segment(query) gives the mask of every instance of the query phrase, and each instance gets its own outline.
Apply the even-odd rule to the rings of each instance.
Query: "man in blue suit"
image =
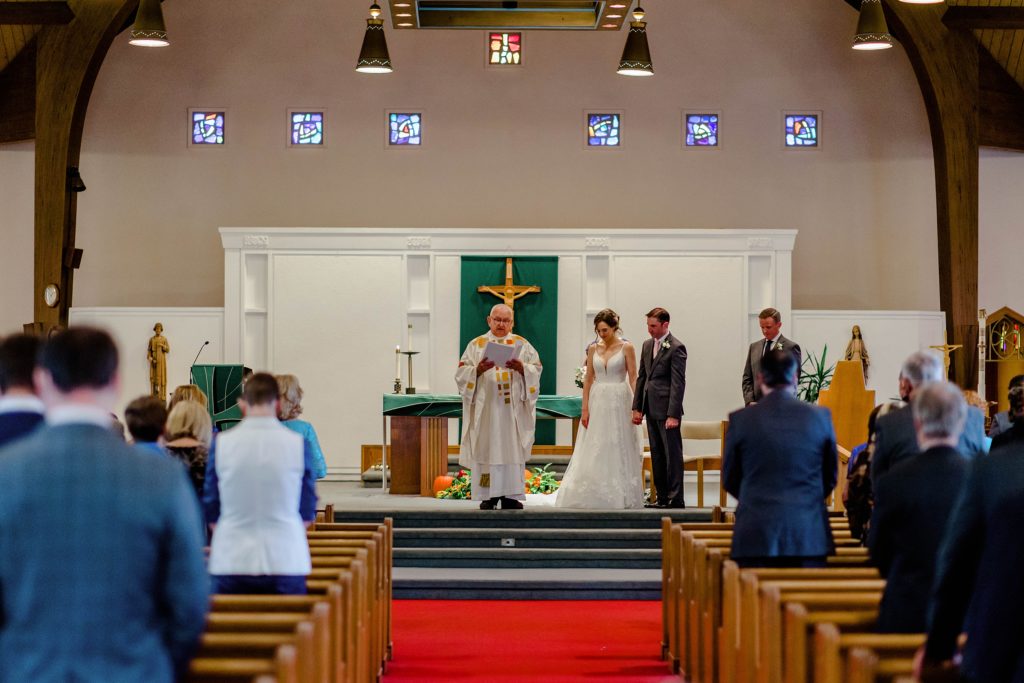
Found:
[[[118,351],[109,335],[96,329],[74,328],[56,334],[43,348],[34,378],[47,410],[47,425],[0,452],[0,635],[0,682],[5,683],[122,683],[171,683],[184,671],[204,625],[208,602],[208,578],[204,569],[198,504],[181,465],[168,459],[145,458],[110,430],[110,415],[119,394]]]
[[[14,334],[0,342],[0,448],[30,433],[43,423],[44,406],[35,393],[33,382],[33,374],[40,342],[38,338],[22,334]]]
[[[920,453],[910,402],[918,389],[926,383],[946,380],[942,358],[937,354],[926,351],[918,351],[907,358],[902,367],[899,378],[899,390],[901,398],[909,404],[905,407],[891,411],[877,420],[875,436],[875,448],[871,463],[872,490],[877,490],[879,479],[898,463]],[[984,415],[976,408],[969,405],[964,429],[956,447],[962,456],[969,458],[985,451]]]
[[[794,353],[784,350],[770,352],[762,358],[759,379],[765,396],[755,404],[731,414],[726,438],[723,473],[726,488],[738,501],[730,556],[742,567],[807,567],[824,566],[826,556],[832,552],[833,545],[825,499],[835,486],[838,474],[836,439],[829,410],[801,402],[795,395],[798,367]]]

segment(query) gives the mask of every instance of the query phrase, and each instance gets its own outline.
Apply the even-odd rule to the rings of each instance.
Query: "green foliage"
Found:
[[[469,499],[471,495],[470,471],[465,469],[460,469],[454,478],[451,485],[447,488],[437,493],[436,497],[440,499]]]
[[[543,468],[537,467],[532,468],[533,477],[526,480],[525,492],[545,494],[552,493],[558,489],[560,483],[556,478],[555,473],[550,471],[551,464],[547,464]]]
[[[541,467],[536,467],[526,471],[524,475],[528,472],[530,476],[525,478],[525,493],[536,493],[545,494],[552,493],[558,489],[560,483],[556,478],[555,472],[550,471],[551,463]],[[471,477],[470,470],[460,469],[454,477],[450,486],[435,495],[440,499],[471,499]]]
[[[817,402],[820,391],[830,386],[835,367],[834,363],[826,367],[827,345],[826,343],[819,359],[814,353],[809,351],[803,358],[798,386],[798,395],[801,400],[812,404]]]

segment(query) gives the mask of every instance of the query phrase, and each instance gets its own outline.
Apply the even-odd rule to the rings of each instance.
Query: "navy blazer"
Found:
[[[755,404],[731,414],[726,439],[723,474],[727,491],[738,499],[731,554],[735,558],[776,557],[818,557],[832,553],[833,545],[825,498],[835,488],[838,472],[836,440],[829,409],[808,404],[783,391],[774,391]]]
[[[901,461],[920,452],[913,423],[913,416],[910,404],[899,409],[890,411],[878,420],[876,425],[875,448],[871,464],[871,473],[872,489],[876,489],[879,478]],[[968,405],[966,422],[957,449],[964,457],[970,458],[985,451],[984,417],[980,410]]]
[[[0,448],[30,434],[44,422],[44,416],[40,413],[28,411],[20,411],[16,412],[0,413]]]
[[[175,461],[144,456],[109,430],[89,423],[48,426],[2,451],[0,462],[0,682],[169,683],[185,669],[204,626],[210,583],[204,567],[198,505],[184,470]]]
[[[653,353],[654,339],[650,338],[642,344],[641,356],[638,360],[638,369],[634,396],[633,409],[655,420],[664,420],[670,417],[680,420],[684,413],[683,406],[687,353],[685,345],[669,333],[661,344],[669,344],[669,348],[660,348],[656,356]]]
[[[936,447],[905,460],[890,470],[874,491],[875,503],[868,542],[872,558],[887,581],[878,618],[878,631],[894,633],[920,633],[925,631],[928,603],[938,552],[952,509],[969,470],[969,462],[953,447]]]
[[[956,504],[940,552],[930,608],[927,656],[930,661],[943,661],[952,657],[961,628],[968,633],[961,670],[972,681],[1024,682],[1024,639],[1021,628],[1021,616],[1024,612],[1024,535],[1020,532],[1024,525],[1024,447],[1019,444],[995,450],[987,458],[976,458]]]

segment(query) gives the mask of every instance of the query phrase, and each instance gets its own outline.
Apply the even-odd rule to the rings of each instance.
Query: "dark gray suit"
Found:
[[[652,358],[655,340],[649,338],[643,345],[637,375],[633,409],[646,415],[651,452],[653,475],[659,503],[682,507],[684,503],[682,486],[683,476],[683,462],[681,432],[679,428],[669,430],[665,429],[665,420],[670,417],[681,420],[683,413],[683,402],[687,354],[685,346],[669,333],[662,344],[668,344],[668,348],[659,347],[657,356]]]
[[[763,338],[752,343],[749,348],[742,379],[742,385],[744,404],[749,404],[760,400],[762,396],[761,388],[757,380],[757,376],[760,369],[760,361],[763,356],[765,342]],[[797,378],[799,382],[800,368],[802,361],[802,352],[799,344],[781,335],[772,346],[772,350],[778,348],[791,351],[795,354],[797,362]]]
[[[877,481],[896,464],[920,452],[913,423],[912,408],[908,405],[891,411],[876,421],[875,448],[871,463],[871,473],[872,489],[877,489]],[[970,458],[985,451],[984,417],[980,410],[972,406],[968,406],[965,426],[960,438],[957,449],[963,456]]]
[[[204,626],[210,587],[203,560],[198,502],[182,467],[171,459],[146,456],[104,427],[88,424],[48,426],[0,451],[0,682],[169,683],[182,674]]]
[[[723,474],[726,490],[738,499],[731,551],[733,559],[756,558],[802,558],[823,557],[832,551],[833,543],[824,499],[835,487],[838,472],[836,440],[829,409],[808,404],[780,390],[773,392],[754,405],[732,413],[726,437]]]

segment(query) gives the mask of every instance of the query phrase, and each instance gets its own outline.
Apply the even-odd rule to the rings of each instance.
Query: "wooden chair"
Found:
[[[704,454],[688,455],[684,450],[684,471],[697,471],[697,477],[698,507],[704,507],[704,472],[709,471],[722,471],[725,446],[725,437],[728,426],[728,420],[709,422],[692,422],[684,421],[681,427],[683,440],[719,441],[718,452],[713,454]],[[719,493],[719,506],[726,507],[726,494],[724,482],[720,480]]]

